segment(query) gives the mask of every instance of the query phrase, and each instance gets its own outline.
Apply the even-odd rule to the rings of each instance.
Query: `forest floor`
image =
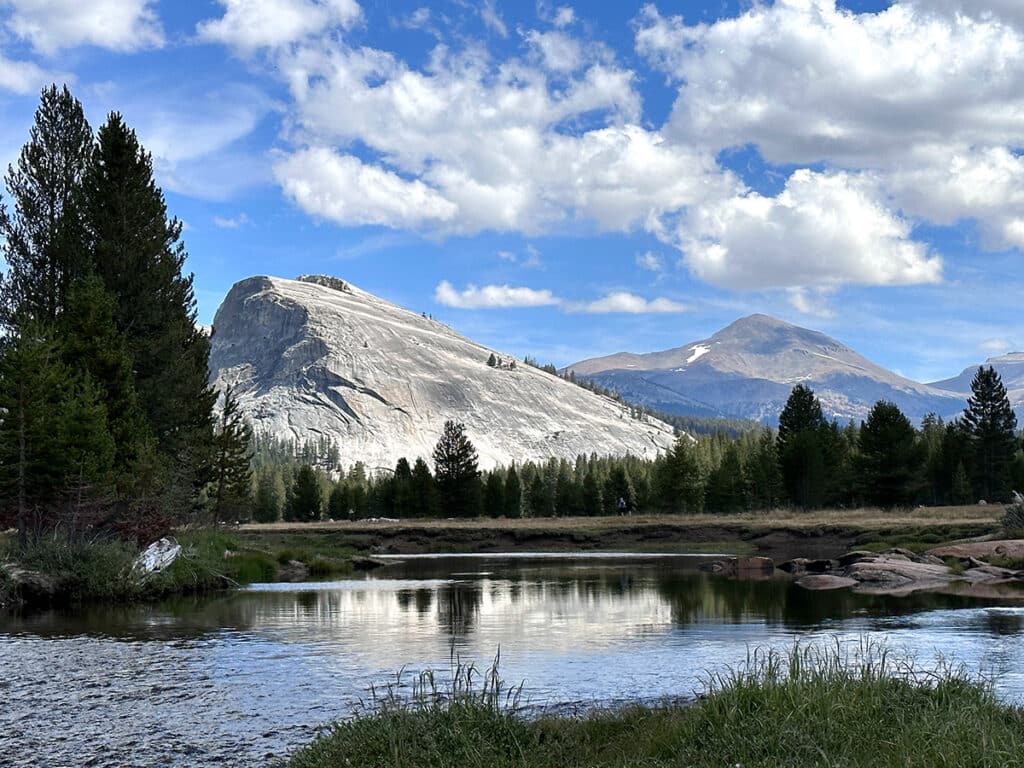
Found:
[[[641,515],[613,517],[490,519],[373,520],[296,523],[247,524],[235,528],[232,533],[251,545],[287,539],[295,544],[372,555],[472,552],[489,553],[527,551],[627,551],[749,554],[755,552],[777,556],[834,557],[852,548],[879,548],[898,546],[920,551],[940,544],[996,534],[1003,511],[1001,504],[885,510],[873,509],[798,511],[786,510],[728,515]]]

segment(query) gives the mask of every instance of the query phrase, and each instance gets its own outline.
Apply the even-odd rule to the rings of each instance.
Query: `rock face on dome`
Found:
[[[301,441],[325,437],[339,446],[343,465],[361,461],[371,468],[393,467],[400,457],[428,460],[447,419],[462,421],[479,453],[482,468],[529,460],[572,459],[581,454],[655,456],[674,442],[673,428],[657,420],[632,418],[627,407],[520,362],[512,367],[512,357],[464,338],[444,324],[399,307],[335,278],[313,276],[292,280],[269,277],[250,277],[232,287],[215,316],[211,355],[211,378],[220,389],[231,383],[256,431]],[[498,365],[487,364],[492,353]]]

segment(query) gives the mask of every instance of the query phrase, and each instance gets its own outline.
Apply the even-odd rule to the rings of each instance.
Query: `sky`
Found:
[[[830,334],[880,364],[921,382],[945,378],[994,355],[1024,348],[1024,4],[1017,0],[680,0],[654,3],[468,0],[0,0],[0,163],[13,163],[27,137],[42,86],[67,82],[97,129],[112,110],[121,112],[150,153],[171,214],[181,219],[202,323],[209,323],[232,283],[252,275],[330,274],[418,312],[428,312],[468,336],[504,352],[562,365],[596,355],[661,350],[704,338],[739,317],[759,311]]]

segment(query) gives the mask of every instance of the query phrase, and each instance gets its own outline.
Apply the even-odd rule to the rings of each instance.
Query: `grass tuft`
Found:
[[[969,676],[962,667],[941,663],[928,670],[871,642],[846,647],[838,642],[830,645],[797,646],[787,653],[764,649],[752,652],[744,667],[708,676],[705,693],[691,705],[638,706],[571,717],[548,715],[525,718],[519,708],[519,689],[503,687],[495,667],[478,679],[457,671],[449,688],[439,692],[432,675],[419,676],[410,693],[399,684],[376,695],[369,710],[339,724],[291,759],[290,768],[514,768],[662,768],[690,766],[761,768],[780,766],[841,766],[845,768],[975,766],[979,768],[1024,766],[1024,710],[998,703],[988,685]]]

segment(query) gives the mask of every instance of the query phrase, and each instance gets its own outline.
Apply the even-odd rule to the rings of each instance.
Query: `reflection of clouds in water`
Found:
[[[548,581],[520,582],[484,579],[477,581],[457,581],[419,589],[408,587],[387,590],[353,584],[346,588],[262,593],[251,617],[258,629],[287,642],[331,642],[344,654],[352,647],[363,657],[378,657],[380,666],[394,665],[395,655],[403,645],[432,645],[470,636],[494,645],[530,646],[531,652],[564,652],[583,649],[602,649],[630,638],[666,630],[673,622],[672,606],[654,587],[629,585],[613,593],[596,584]]]

